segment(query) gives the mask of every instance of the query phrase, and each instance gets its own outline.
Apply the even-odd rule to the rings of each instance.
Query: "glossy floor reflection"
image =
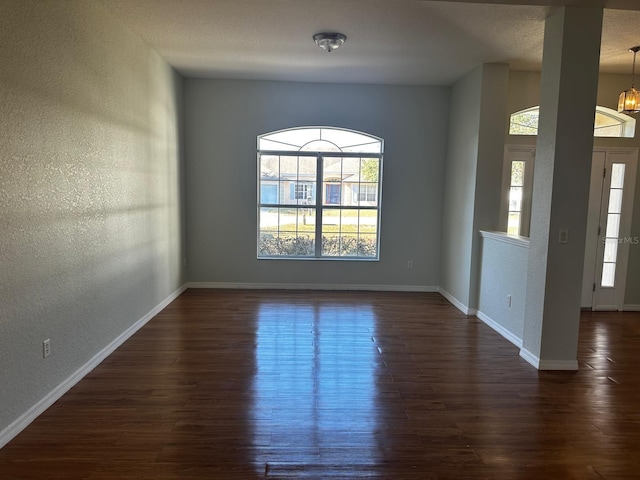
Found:
[[[640,313],[582,314],[578,372],[538,372],[518,356],[518,349],[475,318],[465,317],[438,294],[410,293],[239,291],[191,290],[183,294],[0,451],[0,480],[239,479],[369,479],[432,480],[436,479],[603,480],[640,478],[640,386],[637,370],[640,361]]]
[[[256,372],[254,382],[254,436],[256,440],[256,457],[254,461],[259,473],[269,473],[270,469],[298,471],[303,467],[325,471],[345,465],[345,459],[351,457],[350,470],[363,471],[377,463],[376,440],[377,417],[375,413],[376,391],[376,378],[382,365],[373,335],[376,323],[372,305],[348,305],[333,301],[325,305],[321,302],[304,305],[285,303],[263,304],[259,307],[256,346]],[[269,438],[268,446],[260,444],[265,438]],[[263,418],[266,411],[272,412],[270,418]]]

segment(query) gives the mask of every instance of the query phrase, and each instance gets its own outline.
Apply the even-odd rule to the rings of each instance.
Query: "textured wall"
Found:
[[[527,267],[528,263],[528,242],[517,242],[491,236],[487,236],[482,239],[478,310],[507,331],[521,342],[523,333]],[[511,295],[511,307],[507,303],[507,295]]]
[[[49,1],[3,0],[0,21],[0,225],[0,432],[183,283],[180,199],[180,116],[181,80],[163,61],[100,6],[87,0]],[[52,354],[43,360],[42,341],[50,337]]]
[[[187,171],[188,275],[190,281],[232,283],[277,283],[414,286],[437,286],[439,279],[440,227],[442,201],[442,182],[447,132],[449,89],[440,87],[406,87],[189,79],[185,83],[185,152],[188,159]],[[380,262],[277,260],[256,260],[257,181],[256,160],[256,136],[271,131],[303,125],[335,126],[363,131],[385,139],[381,231]],[[414,269],[407,270],[407,260],[413,260]]]
[[[442,260],[440,286],[464,305],[470,308],[470,281],[471,273],[475,192],[476,188],[476,176],[481,108],[482,67],[477,67],[454,85],[451,98],[449,132],[447,155],[443,215],[442,242]]]
[[[469,306],[476,309],[478,305],[478,295],[479,269],[481,257],[480,239],[479,230],[486,230],[493,231],[498,229],[500,208],[504,145],[502,133],[504,129],[505,113],[507,109],[507,96],[509,77],[509,68],[507,64],[484,64],[482,68],[482,74],[480,119],[478,131],[478,147],[475,186],[474,213],[472,235],[472,259]]]

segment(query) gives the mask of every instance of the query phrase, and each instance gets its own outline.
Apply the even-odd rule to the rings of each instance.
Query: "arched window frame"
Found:
[[[379,260],[383,139],[367,133],[334,127],[298,127],[263,134],[257,137],[258,178],[258,222],[257,254],[259,259],[306,259]]]
[[[617,138],[631,138],[635,137],[636,122],[635,118],[608,108],[601,106],[596,106],[594,132],[594,137]],[[536,136],[538,130],[539,106],[535,106],[511,114],[510,118],[509,135],[527,135]],[[619,127],[619,133],[614,135],[607,133],[615,129],[614,127]],[[609,120],[609,124],[599,125],[599,119],[604,119]]]

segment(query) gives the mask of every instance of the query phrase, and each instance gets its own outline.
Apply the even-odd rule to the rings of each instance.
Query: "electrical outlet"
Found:
[[[568,229],[564,228],[560,228],[562,229],[559,229],[559,237],[558,242],[561,244],[567,244],[569,241],[569,234]]]
[[[413,270],[413,263],[410,259],[407,264],[407,268],[411,270],[412,268]]]
[[[49,356],[51,352],[50,345],[50,339],[47,339],[43,341],[43,358],[45,358]]]
[[[511,307],[512,302],[512,298],[511,295],[507,295],[507,299],[506,301],[507,307]]]

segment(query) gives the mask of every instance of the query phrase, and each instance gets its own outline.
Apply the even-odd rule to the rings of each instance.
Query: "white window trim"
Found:
[[[257,259],[262,260],[328,260],[351,261],[379,261],[380,255],[381,220],[384,140],[364,132],[333,127],[296,127],[289,129],[271,132],[258,136],[258,143],[257,160],[258,164],[257,175],[258,179],[257,192],[258,196],[257,209]],[[284,208],[301,208],[306,204],[263,204],[260,200],[261,177],[260,172],[260,163],[262,155],[309,157],[316,157],[316,177],[315,202],[306,206],[315,210],[316,217],[315,240],[315,256],[289,255],[274,255],[266,256],[260,254],[260,210],[265,207]],[[323,159],[332,157],[339,158],[365,158],[377,159],[379,163],[377,189],[376,196],[377,200],[376,205],[336,205],[324,203]],[[377,210],[376,227],[376,257],[348,256],[334,256],[322,255],[322,215],[324,210]],[[373,141],[362,145],[379,144],[380,153],[360,152],[346,152],[297,150],[260,150],[260,140],[273,134],[293,130],[302,130],[305,129],[318,129],[341,130],[368,137]],[[344,187],[344,183],[340,184]]]
[[[596,128],[594,124],[594,137],[603,138],[634,138],[636,127],[636,119],[626,114],[620,113],[615,110],[602,106],[597,105],[594,112],[618,120],[620,123],[622,135],[620,136],[603,136],[595,135],[596,131],[604,127]],[[511,126],[513,123],[513,117],[520,114],[537,111],[539,110],[540,106],[535,106],[515,112],[510,115],[509,130],[509,136],[535,136],[538,134],[525,134],[511,133]],[[535,127],[531,126],[530,128],[535,128],[537,133],[537,124]]]
[[[523,193],[521,207],[520,229],[519,236],[528,237],[530,232],[531,205],[533,185],[533,174],[536,149],[532,146],[522,146],[506,145],[504,151],[501,204],[499,229],[506,232],[508,224],[509,202],[509,198],[511,179],[511,162],[516,161],[522,161],[525,163]]]

